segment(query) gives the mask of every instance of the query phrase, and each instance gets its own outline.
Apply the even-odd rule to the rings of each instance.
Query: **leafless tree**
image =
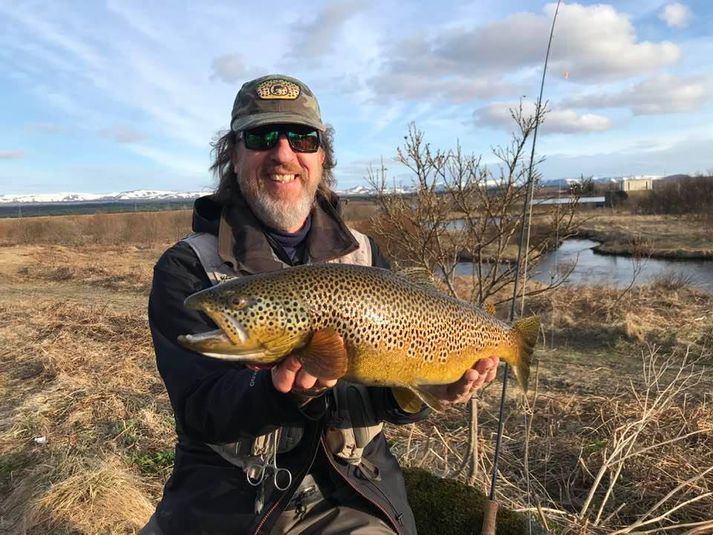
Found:
[[[434,149],[425,140],[424,133],[411,124],[402,147],[398,148],[396,160],[410,171],[413,187],[401,192],[390,184],[386,168],[369,169],[368,180],[377,193],[380,212],[371,229],[392,259],[399,265],[420,267],[442,279],[450,295],[481,305],[487,303],[498,304],[512,299],[506,291],[515,281],[517,262],[517,244],[523,223],[522,210],[526,198],[529,163],[526,150],[536,126],[544,115],[526,116],[521,105],[510,111],[516,128],[507,145],[492,148],[497,164],[493,166],[484,165],[481,156],[464,153],[460,144],[449,150]],[[560,242],[576,233],[578,197],[576,192],[566,204],[535,205],[526,257],[519,260],[532,266],[543,253],[556,247]],[[471,405],[471,431],[465,465],[470,464],[470,481],[474,481],[477,440],[477,403],[475,399]],[[520,297],[548,291],[560,285],[571,272],[572,265],[544,285],[520,285]]]

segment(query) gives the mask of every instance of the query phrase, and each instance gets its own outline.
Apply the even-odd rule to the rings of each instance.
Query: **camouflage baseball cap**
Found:
[[[237,94],[234,104],[231,117],[231,130],[236,132],[268,124],[285,123],[304,124],[323,131],[327,129],[321,120],[318,102],[311,90],[301,81],[284,75],[272,74],[245,83]]]

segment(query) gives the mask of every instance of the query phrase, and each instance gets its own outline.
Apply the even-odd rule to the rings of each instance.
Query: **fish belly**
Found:
[[[495,347],[469,348],[448,353],[444,360],[441,356],[429,355],[425,356],[421,354],[410,356],[403,350],[381,350],[369,348],[354,348],[350,353],[348,370],[345,379],[354,382],[370,385],[393,386],[399,386],[437,384],[450,384],[460,379],[466,371],[474,365],[478,360],[493,356]]]

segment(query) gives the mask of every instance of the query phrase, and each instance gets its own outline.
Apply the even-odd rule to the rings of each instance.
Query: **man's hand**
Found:
[[[438,399],[446,403],[463,403],[471,399],[474,392],[480,388],[486,383],[492,382],[496,376],[498,367],[500,362],[498,357],[490,357],[480,360],[457,381],[447,385],[432,385],[424,388]]]
[[[331,380],[321,379],[308,373],[302,368],[302,364],[294,355],[290,355],[278,365],[271,369],[273,386],[280,392],[285,393],[293,392],[300,393],[300,391],[315,389],[326,389],[334,387],[337,383],[337,379]]]

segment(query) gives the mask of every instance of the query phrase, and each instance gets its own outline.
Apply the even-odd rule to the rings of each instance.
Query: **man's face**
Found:
[[[317,188],[322,178],[324,155],[322,148],[313,153],[296,152],[291,148],[285,135],[281,135],[276,145],[270,149],[261,151],[247,149],[242,140],[238,140],[233,160],[233,164],[241,192],[255,214],[262,222],[273,228],[289,232],[295,232],[301,228],[310,212]]]

